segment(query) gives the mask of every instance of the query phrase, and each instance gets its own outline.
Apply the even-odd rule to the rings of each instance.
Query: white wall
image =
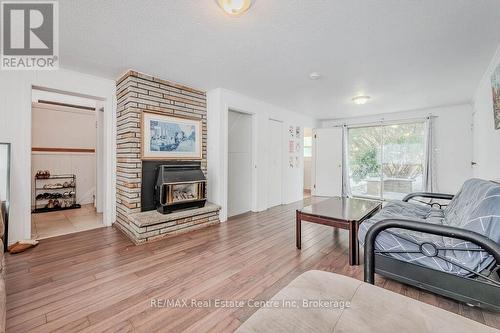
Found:
[[[267,193],[268,174],[266,170],[269,156],[267,141],[268,137],[268,119],[275,119],[283,122],[283,141],[285,146],[288,142],[287,133],[289,126],[315,127],[316,123],[312,118],[286,110],[264,102],[224,89],[219,88],[207,92],[208,160],[208,200],[222,206],[220,217],[223,222],[227,219],[228,141],[227,125],[229,109],[253,114],[254,128],[253,138],[254,142],[253,149],[254,162],[253,177],[253,188],[252,211],[261,211],[268,208]],[[285,153],[283,160],[284,169],[283,182],[284,203],[288,203],[301,200],[303,196],[303,157],[301,159],[299,168],[288,168],[288,157]],[[288,147],[284,147],[286,153]]]
[[[500,130],[495,130],[494,125],[493,106],[493,102],[491,82],[491,75],[496,67],[500,65],[500,47],[499,47],[481,81],[474,97],[473,107],[474,111],[473,121],[474,123],[474,148],[473,150],[474,154],[473,159],[477,164],[474,168],[473,173],[475,177],[492,180],[496,180],[500,179]]]
[[[46,106],[39,104],[34,104],[32,111],[32,146],[46,148],[81,148],[96,149],[96,112],[55,106]]]
[[[71,148],[96,149],[96,141],[97,137],[96,128],[96,111],[84,110],[59,106],[46,105],[37,103],[32,107],[32,147],[49,148]],[[75,174],[77,182],[77,204],[89,204],[94,202],[94,196],[96,192],[96,153],[39,152],[32,152],[32,182],[38,170],[48,170],[53,174]]]
[[[384,121],[394,121],[419,118],[423,118],[430,114],[438,117],[435,120],[435,148],[436,168],[435,172],[437,183],[437,191],[448,193],[456,193],[460,188],[464,181],[472,177],[472,106],[467,104],[453,106],[441,107],[419,110],[374,115],[369,117],[362,117],[328,120],[322,122],[322,127],[328,127],[345,123],[350,124],[358,124]]]
[[[9,227],[9,243],[31,236],[31,220],[30,216],[31,198],[27,193],[31,193],[31,118],[32,86],[38,86],[64,92],[87,95],[104,101],[105,109],[104,131],[106,136],[104,146],[106,173],[105,177],[106,191],[104,221],[105,225],[110,225],[115,219],[115,175],[114,177],[116,146],[116,90],[114,81],[63,69],[53,71],[3,71],[0,75],[0,142],[8,142],[12,143],[11,193]]]
[[[252,131],[252,116],[247,114],[230,111],[228,117],[228,216],[232,216],[251,211],[252,207]]]

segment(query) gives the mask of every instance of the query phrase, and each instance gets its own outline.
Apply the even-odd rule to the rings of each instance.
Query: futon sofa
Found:
[[[500,184],[482,179],[470,179],[464,183],[460,191],[455,195],[428,193],[423,192],[410,194],[401,201],[390,202],[376,215],[362,223],[359,230],[359,241],[365,245],[365,281],[373,283],[373,272],[449,297],[471,304],[500,311]]]

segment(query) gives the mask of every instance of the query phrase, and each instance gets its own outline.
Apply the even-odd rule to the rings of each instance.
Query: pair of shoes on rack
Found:
[[[71,192],[65,192],[62,194],[62,198],[66,199],[73,198],[75,196],[75,192],[73,191],[69,191]]]
[[[62,186],[65,188],[71,187],[75,187],[75,182],[73,181],[69,182],[64,182],[64,184]]]
[[[39,179],[45,179],[50,178],[50,172],[47,170],[38,170],[36,174],[36,178]]]
[[[50,199],[48,203],[48,204],[44,207],[49,209],[62,208],[68,208],[72,206],[74,204],[72,200],[68,200],[64,199],[62,200],[54,199],[56,200]]]
[[[61,202],[60,204],[59,200],[55,199],[56,200],[50,199],[47,205],[46,204],[46,208],[51,209],[57,208],[61,207]]]
[[[60,189],[64,187],[63,184],[58,183],[56,184],[46,184],[42,187],[45,189]]]
[[[47,193],[39,194],[36,196],[36,200],[53,199],[58,199],[62,198],[67,199],[72,198],[75,196],[75,192],[73,191],[68,191],[70,192],[58,193]]]
[[[40,194],[36,196],[37,201],[38,200],[51,199],[57,199],[58,195],[58,193],[49,193],[45,192],[47,193]]]
[[[73,201],[71,200],[63,200],[61,206],[63,208],[67,208],[72,206],[73,205]]]

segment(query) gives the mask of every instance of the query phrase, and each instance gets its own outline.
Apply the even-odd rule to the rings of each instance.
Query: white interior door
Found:
[[[252,116],[244,113],[229,111],[228,118],[228,212],[228,217],[238,215],[250,211],[252,207]]]
[[[343,149],[342,132],[342,128],[327,128],[323,129],[315,129],[313,133],[313,165],[312,169],[314,174],[313,177],[314,181],[312,194],[318,196],[341,196],[342,192],[342,155]]]
[[[268,208],[283,204],[282,195],[283,197],[283,185],[282,181],[283,177],[283,152],[284,148],[283,139],[283,126],[282,122],[270,119],[269,120],[269,135],[270,137],[268,150],[269,154],[268,202]]]

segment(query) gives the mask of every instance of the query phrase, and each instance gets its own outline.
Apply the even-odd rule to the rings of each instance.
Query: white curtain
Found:
[[[342,196],[345,197],[351,197],[352,195],[350,183],[349,173],[348,156],[348,130],[347,125],[343,125],[343,133],[342,138],[343,136],[342,145],[343,143],[342,164]]]
[[[435,161],[434,154],[434,116],[428,116],[426,122],[426,130],[425,153],[425,161],[423,173],[423,190],[427,192],[437,192],[434,168]]]

